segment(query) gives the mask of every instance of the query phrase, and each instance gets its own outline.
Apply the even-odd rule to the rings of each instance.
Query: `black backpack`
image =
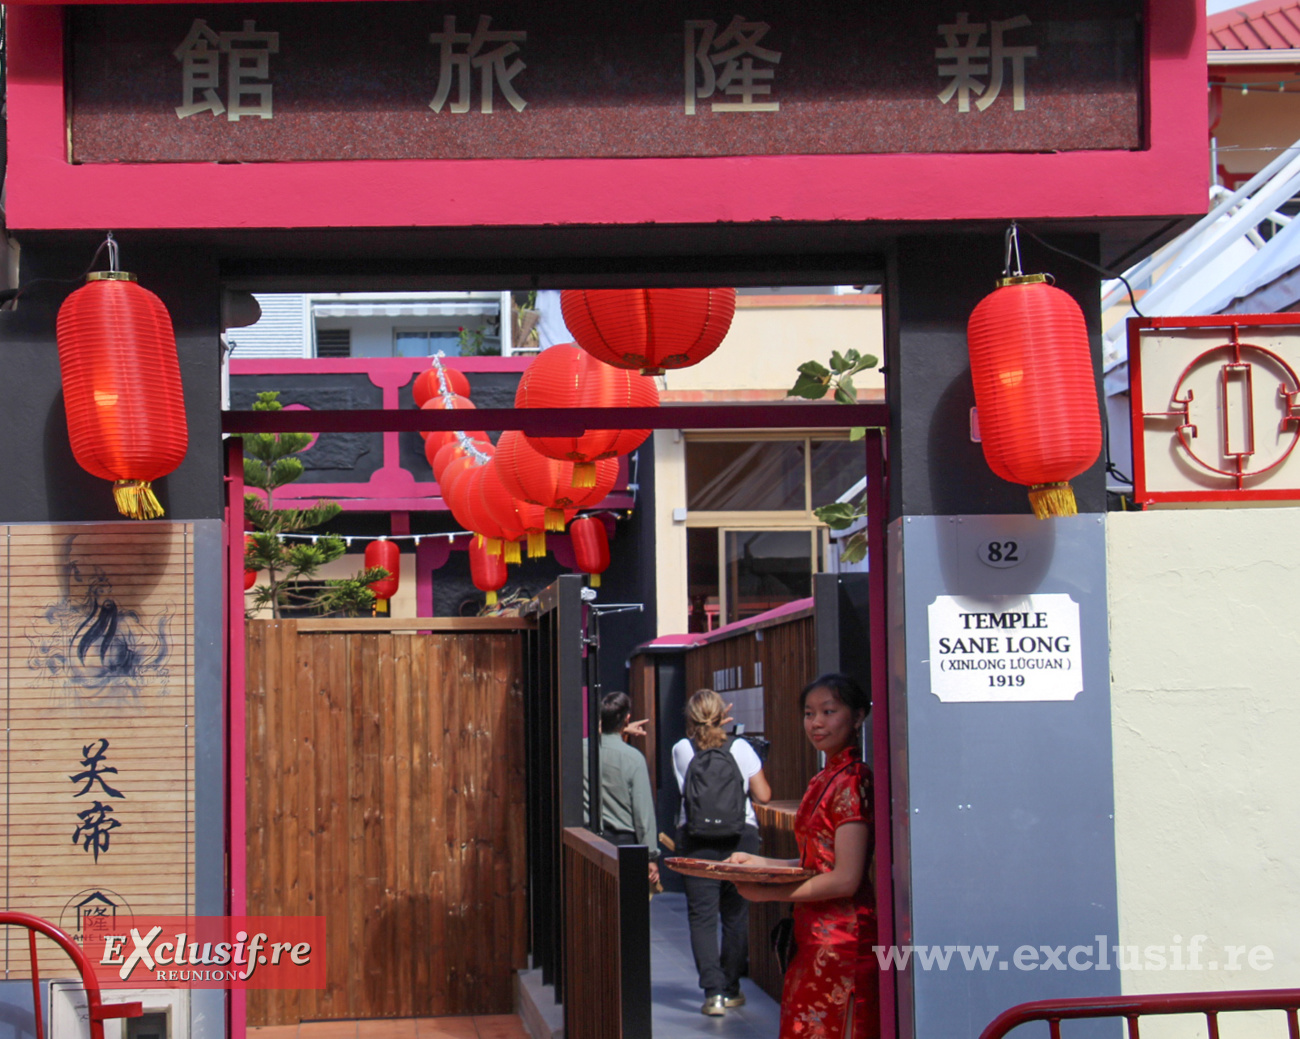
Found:
[[[700,751],[698,746],[684,776],[683,791],[687,832],[696,838],[713,839],[736,837],[743,833],[746,822],[746,795],[744,777],[730,750],[735,737],[729,737],[723,746]]]

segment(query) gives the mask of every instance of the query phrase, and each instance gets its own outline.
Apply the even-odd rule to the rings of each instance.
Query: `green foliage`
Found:
[[[313,435],[301,433],[243,435],[245,484],[266,493],[245,495],[245,525],[252,533],[253,543],[246,548],[245,569],[267,573],[267,582],[249,592],[252,611],[268,607],[278,619],[284,606],[305,607],[322,612],[343,612],[351,617],[372,607],[375,596],[363,585],[388,575],[382,568],[371,568],[351,578],[327,581],[325,590],[298,591],[299,582],[312,580],[321,567],[346,554],[346,543],[335,535],[324,535],[312,540],[282,540],[278,535],[308,531],[338,516],[342,508],[335,502],[320,500],[307,509],[275,509],[274,491],[302,476],[303,464],[295,455],[308,447]],[[260,393],[252,409],[262,411],[282,410],[277,391]]]
[[[857,373],[874,367],[879,363],[876,356],[849,350],[842,355],[838,350],[832,353],[829,367],[816,361],[809,361],[800,365],[794,386],[788,392],[788,396],[796,396],[819,401],[829,393],[837,403],[856,404],[856,389],[851,378]],[[815,509],[814,515],[833,530],[846,530],[866,516],[866,496],[865,491],[856,503],[837,502]],[[867,542],[865,531],[857,531],[841,545],[840,558],[844,563],[856,563],[866,557]],[[862,439],[866,431],[864,427],[852,427],[849,440],[856,441]]]
[[[835,350],[831,356],[829,368],[816,361],[808,361],[798,367],[798,374],[795,384],[788,392],[788,396],[797,396],[812,400],[822,399],[829,392],[838,403],[856,403],[856,390],[851,377],[857,373],[875,367],[878,363],[878,357],[868,354],[862,355],[856,350],[850,350],[843,354]]]

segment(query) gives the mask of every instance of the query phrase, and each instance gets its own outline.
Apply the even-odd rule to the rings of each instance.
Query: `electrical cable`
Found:
[[[118,246],[112,232],[108,231],[105,239],[96,250],[87,268],[77,277],[65,279],[48,277],[34,278],[15,289],[0,290],[0,306],[7,306],[16,302],[21,295],[34,286],[43,283],[66,284],[77,284],[85,281],[86,276],[93,270],[102,252],[108,247],[110,255],[110,270],[118,271]]]

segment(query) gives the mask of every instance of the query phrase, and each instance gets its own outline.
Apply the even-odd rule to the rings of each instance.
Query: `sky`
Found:
[[[1207,0],[1207,13],[1212,14],[1238,6],[1242,6],[1251,0]]]

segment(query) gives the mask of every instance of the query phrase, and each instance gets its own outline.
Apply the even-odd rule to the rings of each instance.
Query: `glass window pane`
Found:
[[[431,356],[441,349],[447,356],[460,356],[460,342],[458,334],[411,330],[394,330],[394,355],[401,357],[420,357]]]
[[[808,530],[768,531],[743,530],[725,532],[726,598],[725,622],[729,623],[761,613],[793,600],[812,595],[811,577],[813,570],[812,547],[813,540]]]
[[[800,441],[763,441],[729,442],[691,441],[686,445],[687,509],[698,511],[805,510],[804,442]]]
[[[865,476],[865,447],[862,441],[825,440],[812,442],[811,455],[812,485],[812,504],[814,508],[835,502]]]
[[[688,528],[687,533],[687,555],[689,614],[688,632],[706,632],[719,625],[719,594],[718,535],[717,528]]]

